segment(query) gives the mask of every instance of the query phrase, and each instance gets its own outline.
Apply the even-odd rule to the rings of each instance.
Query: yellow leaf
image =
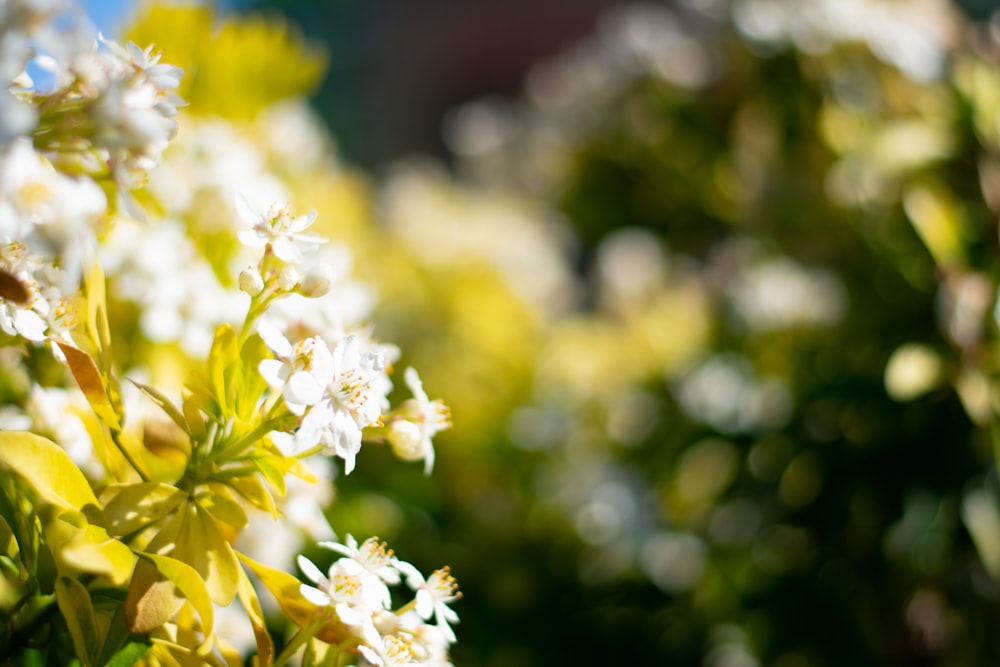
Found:
[[[217,328],[208,359],[208,371],[212,389],[221,411],[223,417],[233,416],[235,408],[231,396],[238,395],[239,387],[236,381],[236,371],[239,367],[239,355],[237,338],[235,332],[229,324],[222,324]]]
[[[121,427],[98,368],[91,356],[82,350],[62,341],[56,341],[65,356],[71,372],[93,410],[108,427],[115,431],[120,431]]]
[[[278,514],[278,510],[272,495],[257,475],[248,475],[225,481],[230,486],[254,506],[268,512],[275,518]]]
[[[237,502],[219,492],[209,492],[199,497],[198,502],[212,517],[238,530],[244,527],[248,521],[247,513]]]
[[[261,359],[270,358],[270,352],[259,335],[254,334],[244,344],[240,354],[242,373],[242,390],[236,395],[236,412],[238,417],[245,422],[253,421],[257,407],[257,402],[259,398],[267,388],[266,382],[258,370]]]
[[[258,667],[270,667],[274,657],[274,646],[267,629],[262,609],[256,591],[243,569],[240,567],[239,574],[238,594],[253,629],[256,641],[258,653],[257,657]]]
[[[107,318],[105,279],[100,263],[92,259],[84,273],[84,290],[86,294],[87,310],[87,328],[92,340],[98,345],[98,353],[103,356],[110,346],[110,333]]]
[[[130,379],[130,382],[149,398],[167,414],[174,423],[187,433],[189,432],[187,421],[184,416],[168,398],[158,390],[154,388]]]
[[[125,621],[130,633],[143,633],[151,631],[171,619],[184,603],[184,596],[179,594],[176,585],[158,570],[153,563],[140,558],[137,562],[125,604]]]
[[[170,555],[192,566],[204,582],[213,602],[222,606],[229,605],[236,593],[239,566],[234,552],[210,514],[196,503],[190,502],[182,506],[170,523],[151,540],[148,548],[149,552],[164,553],[169,550]]]
[[[205,419],[196,398],[192,395],[184,398],[182,402],[182,409],[187,425],[187,430],[190,434],[193,440],[197,441],[204,437],[206,432]]]
[[[40,513],[45,519],[43,524],[45,534],[60,572],[88,573],[107,577],[115,586],[122,586],[128,579],[134,566],[135,558],[130,548],[118,540],[111,537],[103,527],[89,523],[82,513],[47,509]]]
[[[84,475],[61,447],[49,440],[31,433],[7,431],[0,433],[0,467],[9,469],[24,479],[44,501],[64,509],[88,513],[99,510],[98,502]]]
[[[60,612],[65,620],[72,639],[77,658],[87,667],[92,664],[92,656],[96,654],[101,645],[93,606],[89,593],[82,583],[72,578],[62,576],[57,579],[55,586],[56,599]]]
[[[293,623],[301,627],[307,625],[316,618],[319,608],[302,596],[300,592],[301,582],[293,575],[264,565],[242,554],[238,554],[241,561],[255,574],[274,597],[281,609]],[[327,643],[337,644],[351,636],[348,630],[334,614],[316,634],[316,637]]]
[[[109,498],[104,507],[104,513],[110,534],[121,536],[129,534],[164,517],[184,501],[186,494],[175,487],[154,482],[122,484],[111,485],[102,492],[102,498]]]
[[[938,265],[944,269],[963,262],[963,252],[961,228],[963,223],[959,207],[943,188],[917,185],[912,187],[905,192],[903,199],[904,209],[914,228]]]

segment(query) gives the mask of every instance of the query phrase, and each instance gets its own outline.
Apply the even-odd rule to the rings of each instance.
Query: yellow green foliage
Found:
[[[184,68],[184,76],[177,93],[190,104],[190,111],[200,115],[217,115],[234,119],[251,119],[269,105],[279,100],[310,93],[320,81],[326,67],[327,55],[320,47],[305,43],[300,34],[281,17],[255,14],[217,21],[209,7],[150,4],[127,32],[127,38],[141,45],[155,44],[162,53],[163,60]]]

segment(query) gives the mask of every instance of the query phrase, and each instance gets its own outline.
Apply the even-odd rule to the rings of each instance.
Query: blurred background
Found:
[[[185,65],[190,114],[206,127],[223,122],[262,146],[287,188],[354,252],[354,273],[376,287],[375,332],[404,350],[402,364],[419,367],[428,392],[452,405],[455,428],[441,435],[434,476],[367,446],[352,476],[336,480],[326,515],[337,534],[378,535],[424,570],[448,563],[463,588],[455,665],[662,664],[720,667],[858,665],[986,665],[1000,660],[1000,510],[995,459],[998,247],[996,222],[1000,206],[1000,28],[987,2],[926,0],[687,0],[670,3],[551,0],[544,2],[300,2],[233,2],[195,11],[169,6],[95,15],[96,21],[163,49],[165,61]],[[175,155],[205,155],[207,133],[179,138]],[[314,110],[288,113],[290,102],[307,94]]]

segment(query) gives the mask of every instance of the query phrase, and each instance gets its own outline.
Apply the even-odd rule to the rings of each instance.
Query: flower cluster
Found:
[[[371,299],[347,277],[351,254],[309,229],[319,216],[292,214],[284,184],[263,165],[218,179],[182,179],[178,165],[161,178],[149,174],[170,158],[168,145],[178,133],[182,70],[152,50],[91,34],[70,0],[0,1],[0,72],[8,83],[0,97],[0,354],[5,405],[0,414],[0,600],[0,662],[77,661],[83,664],[236,664],[255,648],[260,664],[319,664],[324,656],[345,648],[374,664],[448,664],[455,582],[444,570],[427,579],[375,541],[327,545],[348,557],[325,576],[303,559],[303,571],[319,588],[303,588],[281,560],[253,538],[263,530],[317,541],[334,535],[323,511],[332,499],[333,467],[325,457],[338,457],[351,473],[363,443],[386,445],[406,461],[422,461],[428,474],[434,463],[433,436],[451,425],[447,406],[429,398],[415,370],[404,371],[412,397],[394,409],[389,400],[399,348],[376,340],[366,319]],[[256,591],[262,586],[292,610],[277,621],[265,617]],[[409,608],[393,611],[387,585],[404,580],[417,592]],[[241,608],[253,642],[239,647],[223,621]],[[295,633],[277,657],[272,634]],[[36,85],[23,73],[28,63],[45,74]],[[213,131],[191,119],[196,135]],[[237,195],[253,191],[254,202]]]
[[[349,534],[345,543],[321,542],[321,546],[341,554],[325,573],[306,557],[299,556],[299,567],[313,585],[301,584],[300,591],[303,597],[318,607],[327,609],[357,642],[356,650],[372,665],[448,665],[448,646],[456,640],[450,624],[458,621],[457,615],[448,605],[461,597],[455,581],[446,567],[425,578],[414,566],[395,557],[393,551],[373,536],[360,544]],[[415,593],[414,600],[393,611],[390,586],[398,585],[405,578],[406,585]]]

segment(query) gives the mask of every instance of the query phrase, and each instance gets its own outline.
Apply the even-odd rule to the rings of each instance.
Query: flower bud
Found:
[[[293,267],[288,266],[282,269],[278,274],[276,280],[276,285],[279,290],[283,292],[289,292],[295,289],[296,286],[299,282],[300,277],[298,271]]]
[[[298,293],[310,298],[315,298],[323,296],[329,292],[331,285],[331,281],[328,275],[322,271],[310,271],[303,276],[296,289]]]
[[[258,271],[252,267],[248,267],[239,274],[239,289],[252,297],[257,296],[264,289],[264,283],[263,279]]]
[[[387,439],[395,455],[406,461],[415,461],[423,459],[425,455],[420,430],[416,424],[403,420],[395,420],[388,425]]]

